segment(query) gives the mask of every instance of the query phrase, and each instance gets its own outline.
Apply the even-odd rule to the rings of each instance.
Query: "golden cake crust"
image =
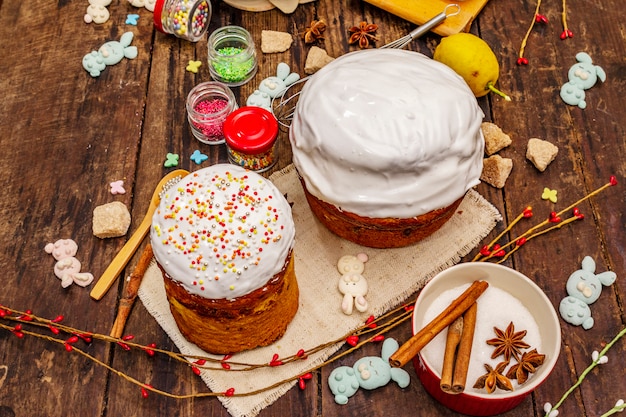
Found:
[[[283,269],[277,274],[270,278],[266,285],[246,295],[233,299],[207,299],[190,293],[181,285],[170,278],[160,266],[164,278],[165,288],[171,311],[179,329],[185,338],[207,352],[218,354],[230,354],[271,344],[284,335],[287,327],[295,315],[298,308],[299,292],[294,267],[292,252],[290,252]]]
[[[377,219],[362,217],[353,213],[343,211],[334,205],[323,201],[312,195],[307,189],[305,183],[301,180],[302,185],[309,207],[322,224],[335,234],[345,239],[363,246],[375,248],[396,248],[411,245],[431,235],[445,224],[452,216],[462,201],[463,196],[447,207],[429,212],[419,216],[405,219],[391,218],[381,218]]]

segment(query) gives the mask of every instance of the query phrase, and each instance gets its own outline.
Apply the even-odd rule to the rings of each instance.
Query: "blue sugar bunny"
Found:
[[[121,37],[120,41],[110,41],[105,43],[96,51],[92,51],[84,56],[82,62],[83,68],[93,77],[98,77],[104,69],[108,66],[117,64],[125,57],[129,59],[133,59],[137,57],[138,53],[136,46],[130,46],[134,36],[132,32],[126,32]]]
[[[594,86],[598,80],[604,82],[606,79],[606,72],[599,66],[593,65],[591,57],[586,52],[580,52],[575,56],[578,63],[572,66],[568,72],[568,77],[569,81],[562,86],[560,91],[560,95],[563,101],[570,105],[575,105],[582,109],[586,108],[585,95],[585,90]]]
[[[602,290],[602,286],[608,286],[614,283],[616,279],[616,274],[611,271],[603,272],[599,274],[595,274],[596,265],[594,260],[587,255],[582,262],[582,269],[576,271],[570,275],[566,284],[566,288],[568,295],[560,303],[559,308],[559,312],[562,318],[567,322],[576,326],[581,325],[586,330],[590,329],[594,324],[594,320],[591,316],[591,310],[588,306],[595,302],[600,296]]]
[[[252,93],[248,98],[246,102],[247,106],[255,106],[264,108],[271,111],[271,107],[272,99],[283,93],[287,88],[300,79],[299,73],[290,73],[290,68],[288,64],[282,62],[278,64],[276,76],[271,76],[261,81],[259,88]]]
[[[358,391],[359,387],[364,389],[371,390],[381,387],[385,385],[392,380],[397,383],[400,388],[406,388],[410,382],[410,375],[404,370],[400,368],[392,368],[389,363],[389,357],[399,349],[398,342],[392,338],[387,338],[383,344],[381,357],[365,357],[358,360],[352,367],[346,366],[342,366],[333,370],[329,376],[328,383],[336,403],[342,405],[347,404],[348,400],[352,396]]]

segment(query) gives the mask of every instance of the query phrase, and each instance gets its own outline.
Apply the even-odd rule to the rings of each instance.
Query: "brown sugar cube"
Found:
[[[483,160],[483,170],[480,179],[496,188],[503,188],[509,176],[513,166],[513,162],[512,159],[502,157],[498,155],[493,155]]]
[[[92,229],[94,237],[105,238],[117,237],[125,235],[127,232],[131,222],[131,216],[126,206],[120,202],[112,202],[96,207],[93,212]]]
[[[483,122],[481,125],[481,129],[484,137],[485,143],[485,153],[489,156],[508,146],[512,143],[510,136],[503,132],[501,128],[495,124],[490,122]]]
[[[547,167],[556,157],[558,153],[558,147],[547,141],[536,138],[531,138],[528,142],[526,156],[539,171],[543,172]]]
[[[330,57],[325,50],[316,46],[312,46],[308,54],[306,61],[304,70],[306,74],[312,74],[316,72],[324,66],[334,60],[334,58]]]
[[[274,53],[283,52],[290,48],[293,42],[293,38],[291,34],[285,32],[281,32],[268,30],[262,30],[261,35],[261,49],[263,53]]]

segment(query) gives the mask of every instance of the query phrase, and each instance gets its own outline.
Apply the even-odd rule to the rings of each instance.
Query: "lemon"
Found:
[[[466,82],[476,97],[481,97],[487,94],[491,91],[503,97],[508,101],[511,101],[508,96],[494,87],[499,77],[499,64],[493,51],[485,41],[475,35],[468,33],[459,33],[443,38],[434,51],[433,59],[447,65],[460,75]]]

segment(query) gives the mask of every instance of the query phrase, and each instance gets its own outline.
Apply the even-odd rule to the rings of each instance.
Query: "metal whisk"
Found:
[[[286,88],[281,94],[272,100],[272,106],[273,112],[280,125],[288,129],[295,112],[297,101],[301,91],[302,86],[311,76],[307,76]],[[448,4],[441,13],[435,16],[405,36],[382,46],[380,49],[401,49],[407,46],[411,42],[429,31],[433,28],[440,24],[447,18],[459,14],[462,8],[457,4]],[[274,100],[278,100],[278,104],[274,105]],[[298,91],[294,92],[297,87]],[[291,91],[290,95],[286,94]]]
[[[300,94],[303,84],[311,77],[309,76],[302,78],[288,87],[278,96],[272,99],[272,110],[279,124],[285,128],[289,128],[296,109],[296,104]],[[286,94],[291,91],[293,93],[286,97]],[[274,105],[275,100],[278,100],[278,104]],[[294,92],[297,87],[298,91]]]
[[[454,16],[460,13],[461,7],[457,4],[448,4],[442,12],[415,29],[405,36],[382,46],[381,49],[387,48],[396,49],[401,49],[408,45],[412,41],[416,39],[440,24],[449,17]]]

